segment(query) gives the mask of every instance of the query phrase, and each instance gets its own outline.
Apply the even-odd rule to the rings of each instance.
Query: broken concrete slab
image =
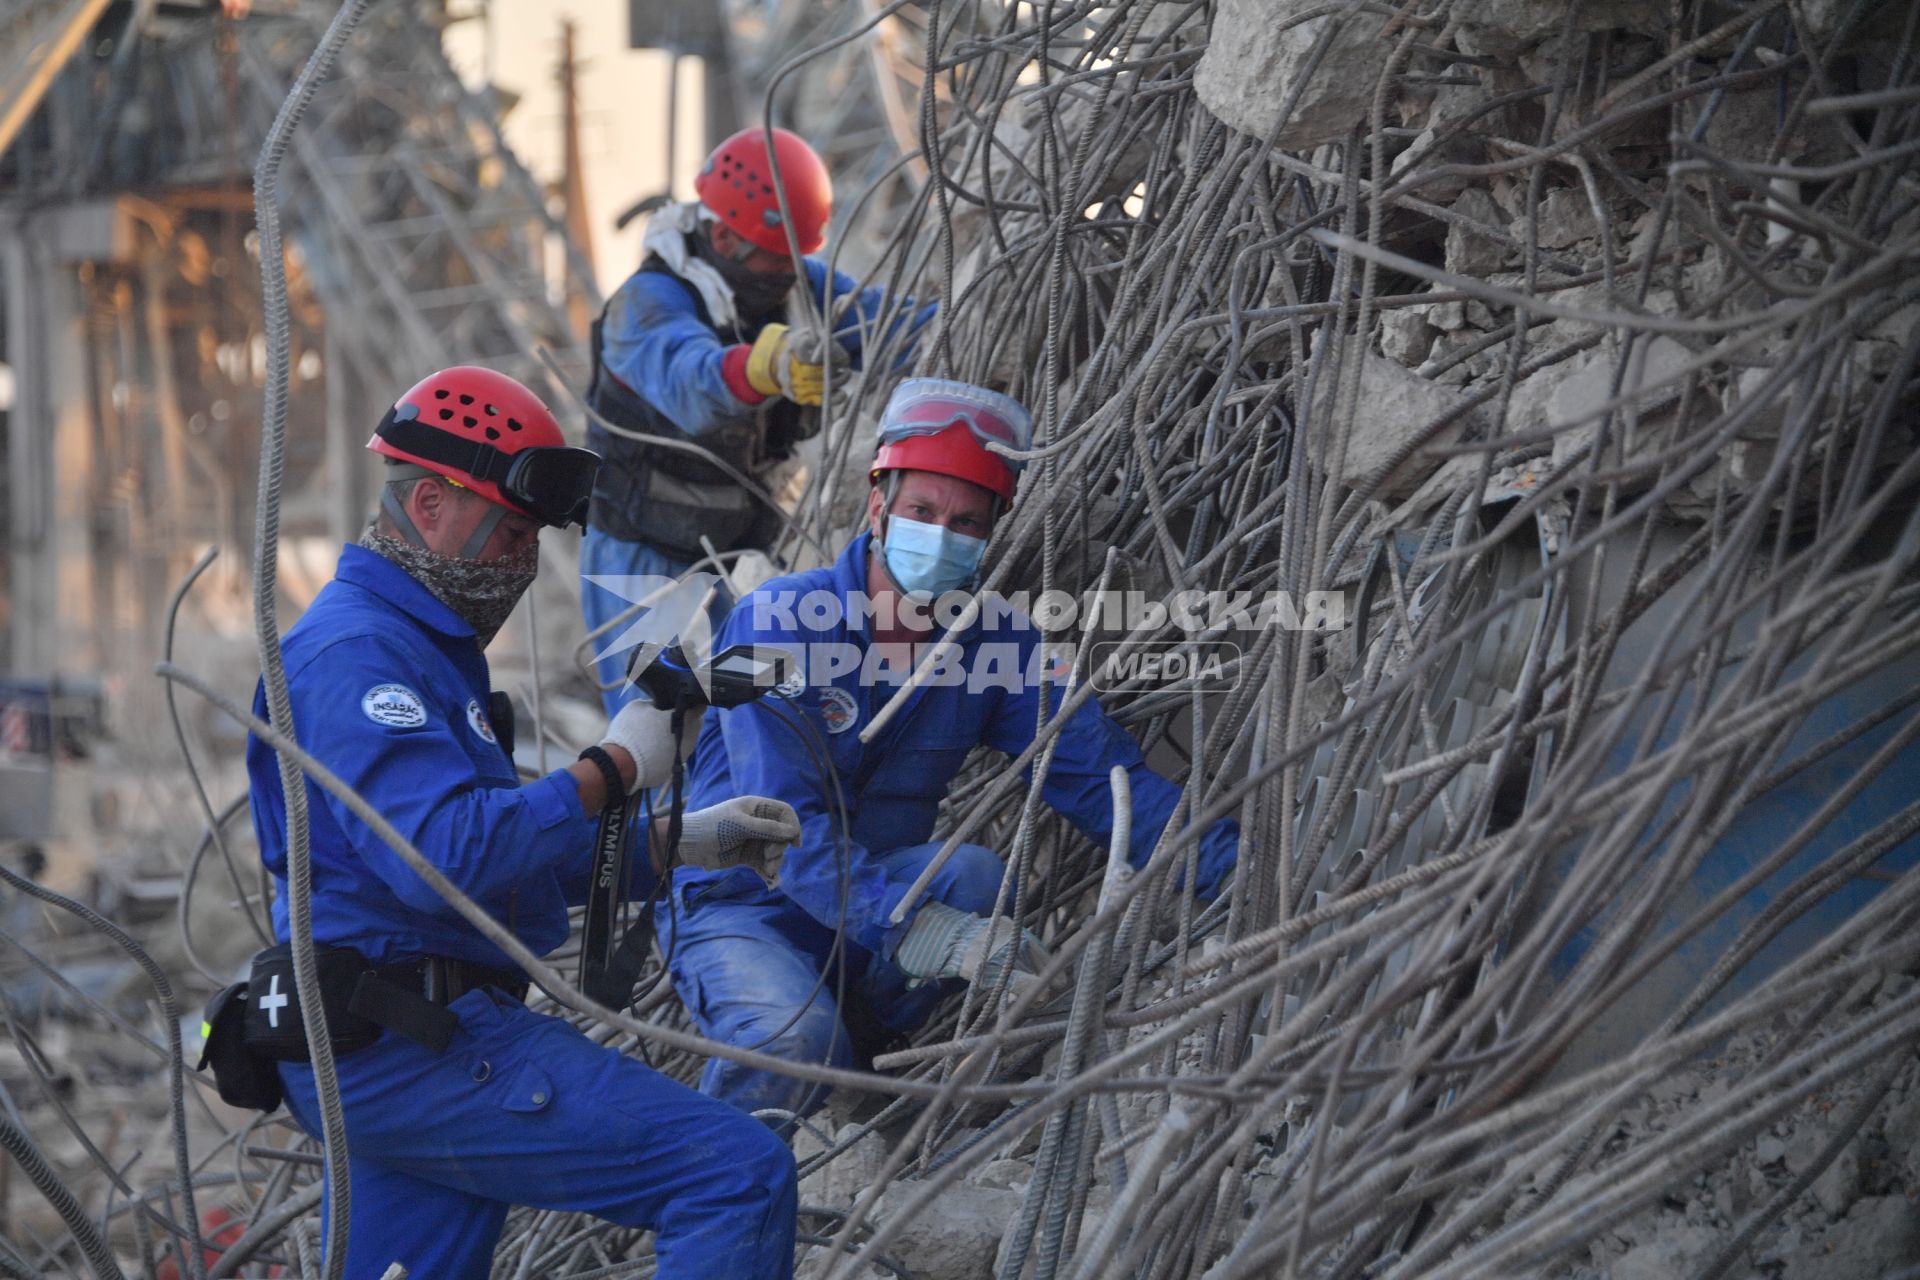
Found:
[[[1859,1200],[1843,1222],[1836,1223],[1824,1237],[1786,1256],[1781,1280],[1835,1280],[1839,1277],[1886,1277],[1920,1262],[1920,1215],[1903,1194]]]
[[[1401,364],[1410,367],[1418,366],[1428,355],[1434,339],[1434,330],[1420,310],[1411,306],[1383,311],[1381,319],[1381,341],[1383,354]]]
[[[1357,402],[1340,468],[1340,481],[1354,487],[1364,482],[1409,444],[1427,436],[1435,423],[1453,414],[1453,420],[1424,441],[1429,446],[1457,442],[1470,416],[1458,414],[1467,397],[1384,357],[1362,352]],[[1339,451],[1333,433],[1347,430],[1345,405],[1336,406],[1336,385],[1351,375],[1330,367],[1315,391],[1313,415],[1323,432],[1321,453],[1323,464],[1331,466]],[[1442,460],[1417,451],[1394,468],[1372,496],[1389,501],[1412,494],[1441,464]]]
[[[1612,1264],[1610,1280],[1665,1280],[1694,1273],[1700,1264],[1716,1251],[1721,1241],[1719,1232],[1699,1227],[1683,1226],[1662,1232],[1630,1249]]]
[[[1625,31],[1648,35],[1660,34],[1668,19],[1660,0],[1594,0],[1578,3],[1574,0],[1457,0],[1450,16],[1460,24],[1458,38],[1462,49],[1474,54],[1509,55],[1565,30],[1571,15],[1575,32]]]
[[[1773,162],[1807,166],[1830,165],[1851,155],[1836,116],[1802,117],[1783,139],[1781,131],[1786,107],[1776,90],[1730,91],[1716,100],[1718,104],[1708,122],[1701,143],[1708,149],[1738,164]]]
[[[1445,243],[1445,266],[1448,271],[1475,277],[1483,277],[1505,268],[1510,252],[1507,247],[1487,235],[1450,222]],[[1452,211],[1491,229],[1506,230],[1509,220],[1489,194],[1477,188],[1468,188],[1453,202]]]
[[[1812,1189],[1812,1194],[1829,1216],[1840,1218],[1861,1194],[1863,1167],[1856,1145],[1850,1143],[1829,1163],[1816,1180]]]
[[[1538,208],[1538,243],[1542,248],[1565,249],[1585,240],[1597,240],[1600,236],[1600,227],[1585,191],[1562,187],[1545,194]],[[1525,240],[1525,218],[1514,222],[1511,231],[1517,239]]]
[[[946,1186],[927,1209],[913,1217],[894,1238],[888,1251],[921,1280],[989,1280],[993,1273],[996,1250],[1008,1223],[1018,1217],[1022,1199],[1021,1192],[962,1184]],[[896,1180],[877,1205],[876,1220],[885,1221],[916,1195],[922,1184],[915,1180]]]
[[[1556,436],[1552,459],[1558,466],[1596,438],[1598,430],[1597,410],[1616,395],[1628,402],[1614,414],[1613,439],[1625,439],[1630,453],[1636,442],[1655,438],[1671,418],[1670,408],[1662,407],[1677,391],[1678,371],[1693,359],[1692,353],[1671,338],[1660,336],[1634,346],[1616,392],[1614,386],[1618,358],[1603,352],[1587,352],[1568,362],[1573,367],[1548,396],[1545,427],[1561,427],[1593,418]]]
[[[1210,42],[1195,71],[1195,93],[1208,111],[1233,128],[1286,149],[1304,150],[1346,138],[1367,116],[1390,49],[1380,38],[1382,19],[1356,10],[1294,20],[1325,6],[1306,0],[1223,0],[1213,22]],[[1290,112],[1284,109],[1299,90]]]
[[[800,1190],[802,1201],[837,1208],[850,1207],[861,1193],[879,1176],[886,1157],[886,1144],[878,1133],[870,1132],[860,1137],[802,1180]],[[794,1135],[793,1144],[796,1162],[803,1163],[831,1148],[810,1128],[802,1128]],[[861,1126],[849,1124],[841,1127],[833,1138],[832,1147],[851,1139]]]

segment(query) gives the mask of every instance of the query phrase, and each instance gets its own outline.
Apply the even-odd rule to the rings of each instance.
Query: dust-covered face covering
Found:
[[[772,313],[785,303],[796,282],[793,274],[757,272],[720,254],[712,244],[707,231],[703,228],[687,237],[696,255],[716,268],[732,291],[738,313],[744,319],[756,319]]]
[[[484,648],[497,633],[537,575],[539,548],[535,538],[509,556],[487,562],[448,556],[382,533],[371,520],[360,538],[360,545],[394,562],[474,628],[479,645]]]

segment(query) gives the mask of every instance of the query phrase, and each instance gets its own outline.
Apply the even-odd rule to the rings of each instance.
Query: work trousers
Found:
[[[346,1272],[347,1280],[376,1280],[397,1260],[416,1278],[485,1280],[510,1205],[589,1213],[619,1225],[655,1231],[659,1277],[785,1280],[792,1275],[797,1200],[793,1155],[776,1136],[744,1115],[590,1039],[564,1020],[540,1015],[495,990],[464,993],[451,1007],[461,1022],[448,1048],[435,1054],[387,1031],[375,1045],[336,1059],[348,1141],[351,1205]],[[289,1110],[309,1135],[321,1135],[321,1119],[310,1065],[281,1064]]]
[[[784,895],[747,876],[682,884],[657,912],[658,935],[680,997],[704,1034],[716,1040],[796,1061],[852,1066],[856,1057],[839,1002],[841,990],[855,1011],[890,1032],[907,1032],[922,1024],[942,998],[960,988],[958,980],[912,985],[897,965],[848,942],[839,963],[833,962],[834,934]],[[750,1112],[771,1108],[805,1117],[819,1107],[828,1091],[825,1087],[716,1058],[707,1062],[700,1091]],[[958,909],[983,914],[992,911],[1005,866],[991,849],[964,843],[934,877],[927,896]],[[896,883],[912,882],[942,845],[935,841],[876,855]],[[767,1121],[783,1133],[791,1122],[769,1115]]]

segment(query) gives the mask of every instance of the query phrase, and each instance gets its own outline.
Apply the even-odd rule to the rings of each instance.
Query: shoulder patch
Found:
[[[470,728],[476,735],[489,744],[497,744],[497,738],[486,712],[477,700],[470,698],[466,706],[466,717]]]
[[[363,696],[361,704],[364,714],[375,723],[389,727],[417,727],[426,723],[427,716],[425,706],[419,695],[406,686],[395,683],[384,683],[372,687]]]
[[[779,696],[788,699],[795,698],[805,692],[807,686],[803,670],[799,661],[789,662],[788,674],[775,686],[774,692]]]
[[[821,690],[821,712],[828,733],[837,735],[852,728],[857,718],[857,707],[853,696],[845,690],[834,686],[830,686]]]

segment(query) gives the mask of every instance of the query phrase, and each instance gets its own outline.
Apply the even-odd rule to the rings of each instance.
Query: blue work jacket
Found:
[[[706,321],[696,293],[669,271],[641,270],[631,275],[609,301],[602,325],[602,361],[608,372],[687,435],[698,438],[738,420],[749,409],[729,388],[722,372],[722,360],[729,346],[752,342],[769,321],[784,319],[780,312],[726,329],[717,329]],[[833,334],[858,367],[868,333],[879,323],[886,309],[886,292],[876,286],[862,291],[835,321]],[[857,281],[843,272],[833,272],[830,295],[827,286],[829,271],[824,261],[809,256],[804,261],[813,297],[836,300],[856,290]],[[915,330],[935,313],[935,303],[913,309],[909,301],[909,322]]]
[[[576,784],[563,770],[522,786],[487,716],[490,676],[472,628],[398,565],[360,546],[343,549],[336,574],[282,641],[296,740],[384,815],[441,872],[538,954],[551,951],[568,936],[567,905],[585,900],[594,826],[583,810]],[[308,779],[313,881],[313,935],[317,942],[354,947],[375,964],[420,955],[448,956],[494,967],[515,967],[340,801]],[[251,736],[247,748],[251,811],[263,862],[277,880],[272,922],[279,940],[289,937],[285,801],[273,749]],[[267,719],[263,692],[255,693],[255,714]]]
[[[866,591],[870,534],[861,534],[832,566],[769,580],[732,610],[714,647],[753,642],[789,650],[813,668],[777,695],[726,710],[708,709],[689,769],[688,808],[697,809],[743,793],[778,798],[795,807],[803,837],[786,853],[779,889],[829,930],[841,921],[841,847],[836,786],[847,813],[845,922],[849,941],[888,959],[905,928],[888,920],[910,883],[893,880],[873,855],[930,840],[940,802],[973,747],[984,744],[1013,757],[1030,745],[1036,733],[1038,690],[1030,676],[1039,657],[1040,633],[1026,617],[976,622],[964,636],[957,668],[1001,676],[978,682],[922,685],[869,744],[859,733],[900,684],[863,679],[872,638],[867,619],[854,609],[810,612],[805,603],[811,592],[829,591],[843,603]],[[1176,806],[1181,789],[1149,769],[1136,742],[1094,702],[1088,702],[1060,732],[1041,797],[1092,841],[1107,843],[1113,820],[1109,773],[1115,765],[1126,767],[1132,784],[1131,863],[1143,866]],[[1202,834],[1198,880],[1202,895],[1214,894],[1238,855],[1238,824],[1226,819]],[[752,870],[701,871],[683,867],[674,872],[678,890],[728,877],[756,880]],[[831,781],[812,758],[808,742],[823,749],[832,769]],[[821,680],[823,669],[858,661],[854,669]],[[811,725],[811,733],[791,722],[795,712]],[[1054,707],[1063,695],[1056,684],[1050,694]]]
[[[723,371],[784,309],[743,323],[716,327],[697,291],[654,254],[612,296],[592,335],[594,370],[588,401],[618,432],[591,421],[586,441],[604,460],[595,481],[589,524],[621,540],[647,545],[676,561],[696,560],[709,542],[718,550],[767,545],[777,528],[774,517],[728,473],[760,476],[785,459],[818,427],[818,412],[779,397],[750,404],[738,397]],[[875,287],[850,298],[856,282],[815,259],[806,259],[807,288],[824,306],[842,298],[851,303],[835,318],[834,333],[857,367],[887,309],[884,293]],[[935,309],[910,304],[887,323],[917,329]],[[698,446],[697,454],[674,446]]]

